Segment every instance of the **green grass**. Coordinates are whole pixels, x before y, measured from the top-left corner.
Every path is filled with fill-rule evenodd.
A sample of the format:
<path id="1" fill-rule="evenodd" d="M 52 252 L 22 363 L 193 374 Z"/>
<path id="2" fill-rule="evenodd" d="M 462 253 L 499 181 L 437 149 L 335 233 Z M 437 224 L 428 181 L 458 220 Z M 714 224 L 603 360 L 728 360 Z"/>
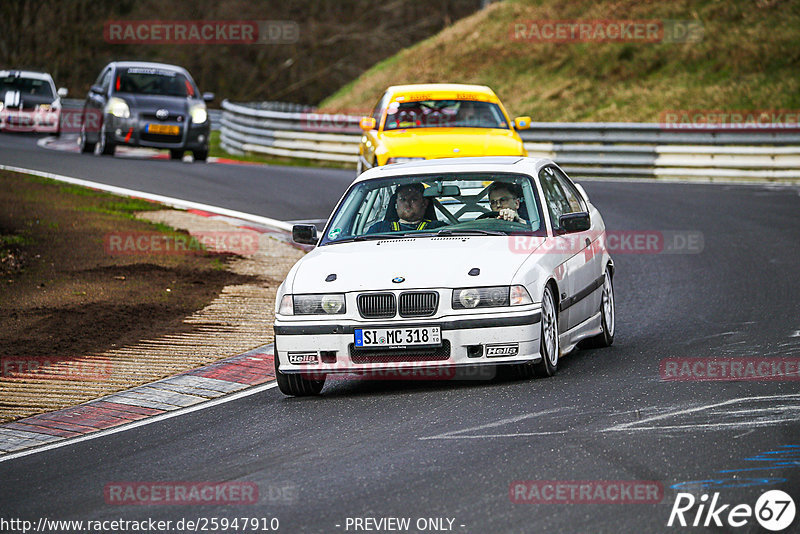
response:
<path id="1" fill-rule="evenodd" d="M 57 187 L 58 191 L 63 195 L 79 197 L 84 200 L 75 203 L 75 211 L 98 213 L 146 223 L 155 231 L 174 238 L 187 239 L 187 234 L 166 224 L 143 221 L 135 216 L 137 212 L 173 209 L 158 203 L 136 198 L 122 197 L 101 191 L 71 184 L 67 184 L 46 178 L 26 174 L 26 179 L 36 183 Z M 32 244 L 31 240 L 24 236 L 17 234 L 0 235 L 0 253 L 7 253 L 11 247 L 18 247 Z M 58 230 L 58 222 L 37 220 L 35 224 L 42 224 L 51 229 Z M 215 270 L 224 270 L 226 265 L 216 258 L 212 265 Z M 28 197 L 36 198 L 40 195 L 35 192 L 28 192 Z M 200 250 L 208 250 L 202 243 L 197 243 Z M 28 226 L 35 223 L 27 221 Z"/>
<path id="2" fill-rule="evenodd" d="M 531 115 L 534 121 L 628 121 L 659 122 L 661 113 L 668 110 L 797 110 L 800 104 L 800 2 L 784 0 L 759 0 L 745 3 L 725 0 L 686 0 L 670 2 L 655 0 L 576 0 L 568 3 L 557 0 L 510 0 L 495 3 L 435 35 L 373 66 L 359 78 L 339 90 L 321 104 L 323 110 L 333 112 L 371 108 L 388 85 L 439 82 L 486 84 L 493 88 L 512 115 Z M 511 39 L 514 24 L 553 20 L 616 20 L 683 20 L 702 24 L 704 34 L 700 42 L 672 43 L 636 42 L 547 43 Z"/>
<path id="3" fill-rule="evenodd" d="M 0 250 L 6 249 L 12 247 L 17 247 L 26 245 L 30 245 L 32 243 L 31 239 L 25 236 L 17 234 L 9 234 L 5 235 L 0 235 Z"/>

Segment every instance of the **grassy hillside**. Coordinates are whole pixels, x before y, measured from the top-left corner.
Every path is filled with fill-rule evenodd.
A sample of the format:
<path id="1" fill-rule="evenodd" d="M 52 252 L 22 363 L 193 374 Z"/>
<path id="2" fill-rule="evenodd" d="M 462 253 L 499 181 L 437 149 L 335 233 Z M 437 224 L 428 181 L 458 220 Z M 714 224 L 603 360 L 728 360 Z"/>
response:
<path id="1" fill-rule="evenodd" d="M 657 122 L 663 110 L 711 109 L 715 110 L 800 109 L 800 2 L 793 0 L 672 0 L 575 0 L 567 3 L 560 0 L 505 0 L 461 20 L 441 32 L 377 64 L 323 102 L 324 109 L 332 111 L 370 110 L 387 86 L 402 83 L 450 82 L 486 84 L 493 88 L 513 115 L 530 114 L 535 121 L 634 121 Z M 516 41 L 511 38 L 513 24 L 535 20 L 647 20 L 660 19 L 701 21 L 705 34 L 700 42 L 668 44 L 647 42 L 607 43 L 590 42 L 560 43 Z"/>

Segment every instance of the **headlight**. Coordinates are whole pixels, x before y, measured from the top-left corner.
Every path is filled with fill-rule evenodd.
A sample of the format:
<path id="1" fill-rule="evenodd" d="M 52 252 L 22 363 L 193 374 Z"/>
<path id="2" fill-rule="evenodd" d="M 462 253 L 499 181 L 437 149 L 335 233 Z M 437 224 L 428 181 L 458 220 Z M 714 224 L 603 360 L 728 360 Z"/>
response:
<path id="1" fill-rule="evenodd" d="M 116 97 L 112 97 L 108 102 L 105 108 L 105 112 L 119 118 L 130 118 L 130 110 L 128 105 L 123 99 Z"/>
<path id="2" fill-rule="evenodd" d="M 518 285 L 514 286 L 495 286 L 487 287 L 455 289 L 453 292 L 452 305 L 454 309 L 466 309 L 492 307 L 513 306 L 528 304 L 533 302 L 524 286 Z"/>
<path id="3" fill-rule="evenodd" d="M 397 163 L 401 163 L 413 161 L 425 160 L 425 158 L 423 157 L 396 157 L 392 158 L 389 158 L 386 163 L 387 164 Z"/>
<path id="4" fill-rule="evenodd" d="M 2 102 L 0 102 L 0 111 L 2 111 L 4 107 L 4 103 Z"/>
<path id="5" fill-rule="evenodd" d="M 200 124 L 205 123 L 208 117 L 207 111 L 205 107 L 201 105 L 197 105 L 192 107 L 190 111 L 190 115 L 193 123 Z"/>
<path id="6" fill-rule="evenodd" d="M 285 295 L 280 303 L 279 313 L 283 315 L 325 315 L 344 314 L 346 310 L 344 294 L 315 294 L 313 295 Z"/>
<path id="7" fill-rule="evenodd" d="M 37 111 L 50 111 L 51 107 L 51 104 L 40 104 L 35 107 L 36 112 Z"/>

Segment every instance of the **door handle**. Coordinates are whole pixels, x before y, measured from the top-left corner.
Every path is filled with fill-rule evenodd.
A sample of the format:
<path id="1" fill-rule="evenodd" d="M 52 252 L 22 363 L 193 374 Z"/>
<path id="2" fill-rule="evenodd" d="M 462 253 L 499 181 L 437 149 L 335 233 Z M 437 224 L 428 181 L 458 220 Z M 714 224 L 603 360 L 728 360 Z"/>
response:
<path id="1" fill-rule="evenodd" d="M 589 237 L 585 238 L 585 242 L 587 247 L 591 246 L 591 242 L 589 238 L 587 238 Z"/>

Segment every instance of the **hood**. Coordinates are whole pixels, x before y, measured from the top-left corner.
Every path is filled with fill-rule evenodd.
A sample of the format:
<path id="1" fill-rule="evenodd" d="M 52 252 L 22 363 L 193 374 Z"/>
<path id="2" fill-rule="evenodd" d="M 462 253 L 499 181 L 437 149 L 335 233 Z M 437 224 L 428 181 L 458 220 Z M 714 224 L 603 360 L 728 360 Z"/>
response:
<path id="1" fill-rule="evenodd" d="M 405 129 L 383 132 L 382 142 L 392 157 L 406 157 L 423 156 L 431 158 L 512 155 L 525 155 L 524 146 L 514 130 L 483 128 L 418 128 L 416 129 Z"/>
<path id="2" fill-rule="evenodd" d="M 167 109 L 171 115 L 176 114 L 187 115 L 190 103 L 194 103 L 186 97 L 159 95 L 149 95 L 126 93 L 118 93 L 114 95 L 125 100 L 131 108 L 132 112 L 149 113 L 154 113 L 160 109 Z"/>
<path id="3" fill-rule="evenodd" d="M 0 92 L 0 102 L 8 107 L 28 109 L 32 109 L 41 104 L 52 104 L 58 100 L 58 97 L 27 94 L 12 90 L 4 90 Z"/>
<path id="4" fill-rule="evenodd" d="M 422 288 L 503 285 L 511 284 L 514 275 L 533 249 L 521 253 L 513 252 L 512 237 L 490 236 L 448 236 L 432 238 L 410 238 L 325 245 L 310 252 L 296 265 L 286 292 L 308 293 L 341 292 L 368 290 L 397 290 Z M 467 272 L 476 267 L 481 270 L 479 276 L 470 276 Z M 337 274 L 334 282 L 324 282 L 329 274 Z M 391 282 L 396 277 L 402 277 L 406 280 L 400 284 Z"/>

